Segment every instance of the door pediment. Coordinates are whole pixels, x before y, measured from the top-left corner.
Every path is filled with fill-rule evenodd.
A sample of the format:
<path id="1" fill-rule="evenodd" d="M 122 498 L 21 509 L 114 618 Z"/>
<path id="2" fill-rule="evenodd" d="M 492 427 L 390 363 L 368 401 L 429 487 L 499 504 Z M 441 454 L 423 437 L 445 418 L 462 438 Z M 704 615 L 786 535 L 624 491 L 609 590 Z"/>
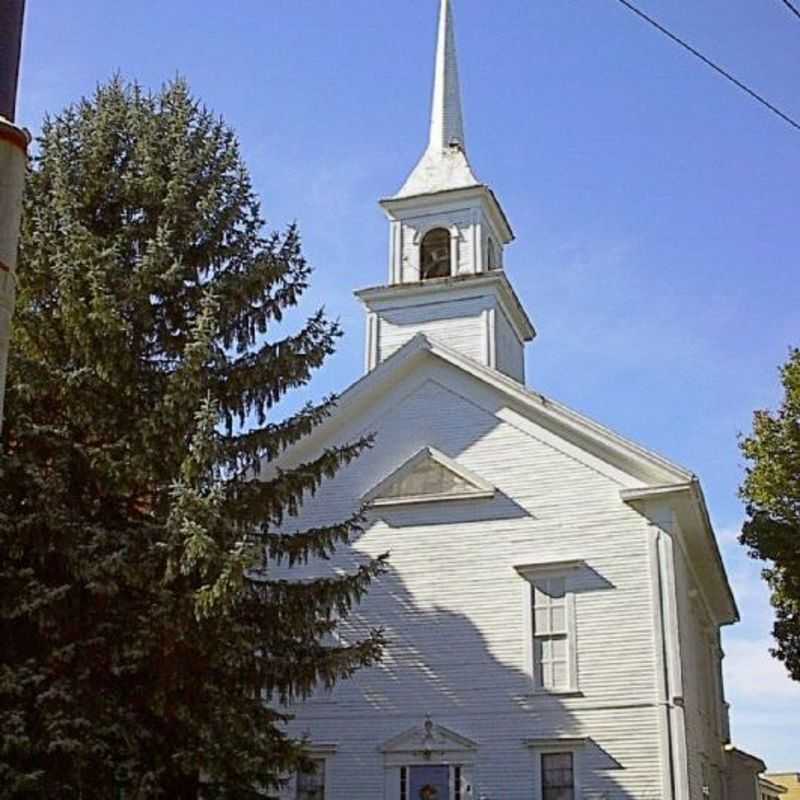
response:
<path id="1" fill-rule="evenodd" d="M 495 495 L 495 488 L 482 478 L 432 447 L 425 447 L 409 459 L 365 494 L 363 500 L 372 507 L 388 506 L 456 500 L 490 499 Z"/>
<path id="2" fill-rule="evenodd" d="M 422 725 L 416 726 L 386 741 L 381 748 L 388 766 L 395 764 L 401 765 L 435 763 L 450 763 L 469 764 L 473 762 L 478 746 L 476 742 L 441 725 L 435 724 L 429 717 Z"/>

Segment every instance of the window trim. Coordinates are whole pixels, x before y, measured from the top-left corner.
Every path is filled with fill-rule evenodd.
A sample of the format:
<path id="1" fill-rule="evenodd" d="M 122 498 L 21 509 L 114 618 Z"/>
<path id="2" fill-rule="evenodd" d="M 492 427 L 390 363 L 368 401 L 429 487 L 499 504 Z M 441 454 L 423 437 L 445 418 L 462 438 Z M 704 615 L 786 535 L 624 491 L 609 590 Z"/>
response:
<path id="1" fill-rule="evenodd" d="M 456 760 L 450 760 L 443 762 L 436 762 L 412 763 L 401 765 L 397 770 L 397 797 L 401 800 L 412 800 L 409 795 L 410 779 L 410 770 L 416 767 L 439 766 L 448 768 L 448 796 L 445 800 L 468 800 L 472 795 L 472 787 L 471 774 L 472 764 Z"/>
<path id="2" fill-rule="evenodd" d="M 585 562 L 579 559 L 518 565 L 513 567 L 523 580 L 521 584 L 521 595 L 523 628 L 524 668 L 530 680 L 531 694 L 556 696 L 580 694 L 578 677 L 577 642 L 577 620 L 574 588 L 571 585 L 574 572 L 584 566 Z M 534 661 L 534 646 L 535 642 L 533 613 L 534 585 L 536 579 L 562 577 L 565 582 L 566 629 L 567 647 L 568 682 L 566 686 L 555 689 L 549 689 L 537 685 L 536 668 Z"/>
<path id="3" fill-rule="evenodd" d="M 331 767 L 337 748 L 335 744 L 320 744 L 309 747 L 307 755 L 312 761 L 323 761 L 325 766 L 324 783 L 324 798 L 327 800 L 332 797 L 331 776 Z M 297 800 L 298 792 L 298 787 L 297 772 L 293 777 L 293 789 L 292 796 L 294 800 Z"/>
<path id="4" fill-rule="evenodd" d="M 419 275 L 419 280 L 423 282 L 451 277 L 454 275 L 454 259 L 453 255 L 454 251 L 453 232 L 452 227 L 444 224 L 433 225 L 425 231 L 420 236 L 418 247 Z M 424 274 L 424 257 L 425 241 L 432 233 L 440 232 L 447 235 L 447 249 L 448 255 L 447 262 L 447 273 L 444 275 L 438 275 L 429 277 Z"/>
<path id="5" fill-rule="evenodd" d="M 583 753 L 588 739 L 580 737 L 558 737 L 554 738 L 529 739 L 525 740 L 526 746 L 533 751 L 534 761 L 534 774 L 535 788 L 534 799 L 543 800 L 543 788 L 542 783 L 543 779 L 542 756 L 546 754 L 554 754 L 571 753 L 573 760 L 573 786 L 574 800 L 579 800 L 582 796 L 582 789 Z"/>

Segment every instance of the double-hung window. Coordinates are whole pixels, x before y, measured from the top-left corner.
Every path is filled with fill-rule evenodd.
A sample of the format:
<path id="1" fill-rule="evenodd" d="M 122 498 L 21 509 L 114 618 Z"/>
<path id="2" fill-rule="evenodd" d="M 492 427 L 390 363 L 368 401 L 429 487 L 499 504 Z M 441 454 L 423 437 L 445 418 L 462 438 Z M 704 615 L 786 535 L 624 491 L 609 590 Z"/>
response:
<path id="1" fill-rule="evenodd" d="M 575 800 L 575 781 L 574 756 L 572 752 L 547 752 L 541 754 L 541 800 Z"/>
<path id="2" fill-rule="evenodd" d="M 535 692 L 574 692 L 578 690 L 577 669 L 576 624 L 574 585 L 575 575 L 584 562 L 560 562 L 556 564 L 520 566 L 515 568 L 524 580 L 524 593 L 525 659 Z"/>
<path id="3" fill-rule="evenodd" d="M 566 579 L 562 576 L 544 576 L 534 580 L 532 593 L 533 613 L 533 646 L 534 678 L 536 688 L 549 691 L 569 690 L 570 685 L 568 613 L 567 604 Z"/>
<path id="4" fill-rule="evenodd" d="M 535 785 L 537 789 L 534 795 L 535 800 L 578 800 L 583 796 L 582 787 L 582 758 L 587 739 L 582 737 L 568 737 L 558 736 L 553 738 L 536 738 L 526 740 L 526 745 L 534 751 L 534 761 Z"/>

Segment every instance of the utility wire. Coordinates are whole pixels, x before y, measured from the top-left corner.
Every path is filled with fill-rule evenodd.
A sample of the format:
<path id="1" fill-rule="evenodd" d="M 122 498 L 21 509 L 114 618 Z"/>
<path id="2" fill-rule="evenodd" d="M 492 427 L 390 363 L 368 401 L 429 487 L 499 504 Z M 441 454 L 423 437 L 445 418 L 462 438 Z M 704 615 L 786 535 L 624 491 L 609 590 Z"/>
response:
<path id="1" fill-rule="evenodd" d="M 800 131 L 800 123 L 782 111 L 707 57 L 635 6 L 630 0 L 618 0 L 621 4 L 700 60 L 782 119 L 796 129 Z M 788 5 L 800 16 L 795 8 L 786 0 L 782 0 Z"/>
<path id="2" fill-rule="evenodd" d="M 800 10 L 789 0 L 782 0 L 782 1 L 790 11 L 794 14 L 800 19 Z"/>

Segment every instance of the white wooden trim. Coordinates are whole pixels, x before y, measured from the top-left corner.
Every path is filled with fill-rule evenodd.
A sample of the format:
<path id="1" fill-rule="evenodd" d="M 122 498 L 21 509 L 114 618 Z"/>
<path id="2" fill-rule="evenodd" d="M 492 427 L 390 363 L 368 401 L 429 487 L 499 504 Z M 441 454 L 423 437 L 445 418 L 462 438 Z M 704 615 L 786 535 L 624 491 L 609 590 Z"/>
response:
<path id="1" fill-rule="evenodd" d="M 573 692 L 578 691 L 578 659 L 577 636 L 577 620 L 575 596 L 575 592 L 568 590 L 569 583 L 568 576 L 566 576 L 566 611 L 568 623 L 568 657 L 569 685 L 568 690 Z"/>
<path id="2" fill-rule="evenodd" d="M 686 557 L 686 562 L 705 604 L 707 613 L 718 624 L 728 624 L 738 621 L 739 614 L 733 594 L 728 582 L 718 545 L 711 524 L 702 490 L 696 477 L 692 474 L 687 481 L 648 487 L 621 490 L 620 494 L 622 501 L 643 513 L 642 509 L 659 508 L 648 504 L 660 500 L 669 511 L 669 532 L 675 536 Z M 688 554 L 689 543 L 687 537 L 689 529 L 699 531 L 701 538 L 697 541 L 707 550 L 702 559 L 710 555 L 722 575 L 725 598 L 715 607 L 706 590 L 706 581 L 699 578 L 695 566 L 698 561 L 698 554 Z"/>
<path id="3" fill-rule="evenodd" d="M 487 366 L 496 370 L 497 362 L 496 325 L 496 309 L 493 307 L 484 310 L 486 345 L 485 357 Z"/>
<path id="4" fill-rule="evenodd" d="M 319 438 L 330 436 L 366 407 L 376 396 L 381 397 L 420 359 L 429 354 L 442 360 L 505 395 L 512 404 L 519 404 L 519 411 L 532 421 L 575 445 L 581 450 L 610 463 L 629 476 L 659 480 L 667 470 L 679 478 L 689 474 L 678 467 L 560 404 L 524 388 L 517 381 L 487 367 L 420 333 L 415 336 L 367 375 L 352 384 L 339 398 L 336 413 L 316 427 L 313 433 L 291 451 L 297 461 L 309 450 L 314 450 Z M 502 409 L 496 416 L 503 418 Z"/>
<path id="5" fill-rule="evenodd" d="M 581 800 L 583 789 L 583 752 L 588 739 L 581 737 L 553 737 L 555 738 L 532 739 L 525 740 L 525 745 L 534 751 L 534 800 L 542 800 L 542 755 L 553 753 L 571 753 L 573 758 L 573 770 L 574 796 L 575 800 Z"/>
<path id="6" fill-rule="evenodd" d="M 472 234 L 472 259 L 473 263 L 470 272 L 477 274 L 483 272 L 481 240 L 480 213 L 477 209 L 474 209 L 471 216 Z"/>
<path id="7" fill-rule="evenodd" d="M 393 498 L 380 498 L 369 501 L 370 506 L 374 508 L 418 504 L 452 501 L 476 500 L 491 499 L 496 495 L 494 490 L 467 492 L 460 493 L 419 495 Z"/>
<path id="8" fill-rule="evenodd" d="M 659 752 L 660 750 L 662 794 L 664 798 L 674 798 L 674 771 L 675 767 L 670 734 L 671 718 L 669 691 L 669 671 L 667 655 L 667 645 L 665 631 L 664 608 L 665 602 L 660 549 L 660 538 L 665 535 L 658 526 L 652 525 L 648 531 L 648 560 L 650 571 L 650 579 L 655 661 L 655 673 L 659 703 L 662 707 L 658 720 Z"/>
<path id="9" fill-rule="evenodd" d="M 460 227 L 455 223 L 450 226 L 450 254 L 451 258 L 450 271 L 451 276 L 458 276 L 460 269 Z"/>
<path id="10" fill-rule="evenodd" d="M 512 568 L 525 578 L 551 573 L 569 572 L 584 567 L 586 563 L 583 559 L 566 559 L 556 561 L 538 562 L 516 565 Z"/>
<path id="11" fill-rule="evenodd" d="M 687 734 L 684 707 L 684 694 L 680 637 L 677 604 L 677 588 L 675 580 L 673 538 L 666 535 L 659 538 L 660 555 L 665 601 L 664 610 L 667 644 L 668 672 L 667 676 L 669 691 L 672 746 L 674 769 L 673 778 L 675 800 L 689 800 L 690 795 Z"/>
<path id="12" fill-rule="evenodd" d="M 572 736 L 541 737 L 527 738 L 523 740 L 526 747 L 533 748 L 545 751 L 550 751 L 562 749 L 566 750 L 576 750 L 584 747 L 589 740 L 589 737 Z"/>
<path id="13" fill-rule="evenodd" d="M 382 479 L 362 497 L 363 501 L 375 507 L 470 499 L 489 499 L 495 496 L 496 488 L 478 475 L 433 447 L 427 445 Z M 429 494 L 394 497 L 380 497 L 381 493 L 397 480 L 413 471 L 417 465 L 429 458 L 471 486 L 469 490 L 444 494 Z"/>
<path id="14" fill-rule="evenodd" d="M 402 238 L 401 234 L 402 228 L 402 224 L 398 221 L 392 221 L 390 225 L 390 252 L 389 256 L 390 262 L 389 267 L 389 279 L 391 284 L 397 284 L 402 283 Z"/>
<path id="15" fill-rule="evenodd" d="M 366 335 L 365 358 L 365 372 L 368 373 L 376 367 L 379 361 L 379 325 L 378 314 L 371 312 L 366 315 Z"/>
<path id="16" fill-rule="evenodd" d="M 388 769 L 400 767 L 441 765 L 442 766 L 466 766 L 473 767 L 476 762 L 476 755 L 474 751 L 466 750 L 435 750 L 428 755 L 416 752 L 394 753 L 387 753 L 384 757 L 384 767 Z"/>
<path id="17" fill-rule="evenodd" d="M 514 329 L 520 341 L 533 341 L 537 332 L 503 270 L 495 270 L 480 275 L 463 273 L 458 275 L 422 281 L 416 280 L 411 283 L 375 286 L 356 291 L 355 295 L 368 309 L 381 311 L 393 309 L 419 306 L 427 302 L 439 302 L 493 295 L 504 310 L 509 323 Z M 411 252 L 418 255 L 420 248 L 415 246 Z M 443 226 L 432 226 L 439 229 Z"/>
<path id="18" fill-rule="evenodd" d="M 515 565 L 514 568 L 523 580 L 521 586 L 523 633 L 522 639 L 524 648 L 523 659 L 524 668 L 531 682 L 531 695 L 559 696 L 579 694 L 578 666 L 577 619 L 574 589 L 570 589 L 570 573 L 585 564 L 584 560 L 572 559 L 558 562 L 545 562 L 538 564 Z M 550 689 L 537 686 L 533 653 L 534 645 L 533 602 L 534 580 L 541 576 L 549 577 L 563 576 L 565 583 L 565 609 L 567 629 L 568 686 L 556 689 Z"/>

